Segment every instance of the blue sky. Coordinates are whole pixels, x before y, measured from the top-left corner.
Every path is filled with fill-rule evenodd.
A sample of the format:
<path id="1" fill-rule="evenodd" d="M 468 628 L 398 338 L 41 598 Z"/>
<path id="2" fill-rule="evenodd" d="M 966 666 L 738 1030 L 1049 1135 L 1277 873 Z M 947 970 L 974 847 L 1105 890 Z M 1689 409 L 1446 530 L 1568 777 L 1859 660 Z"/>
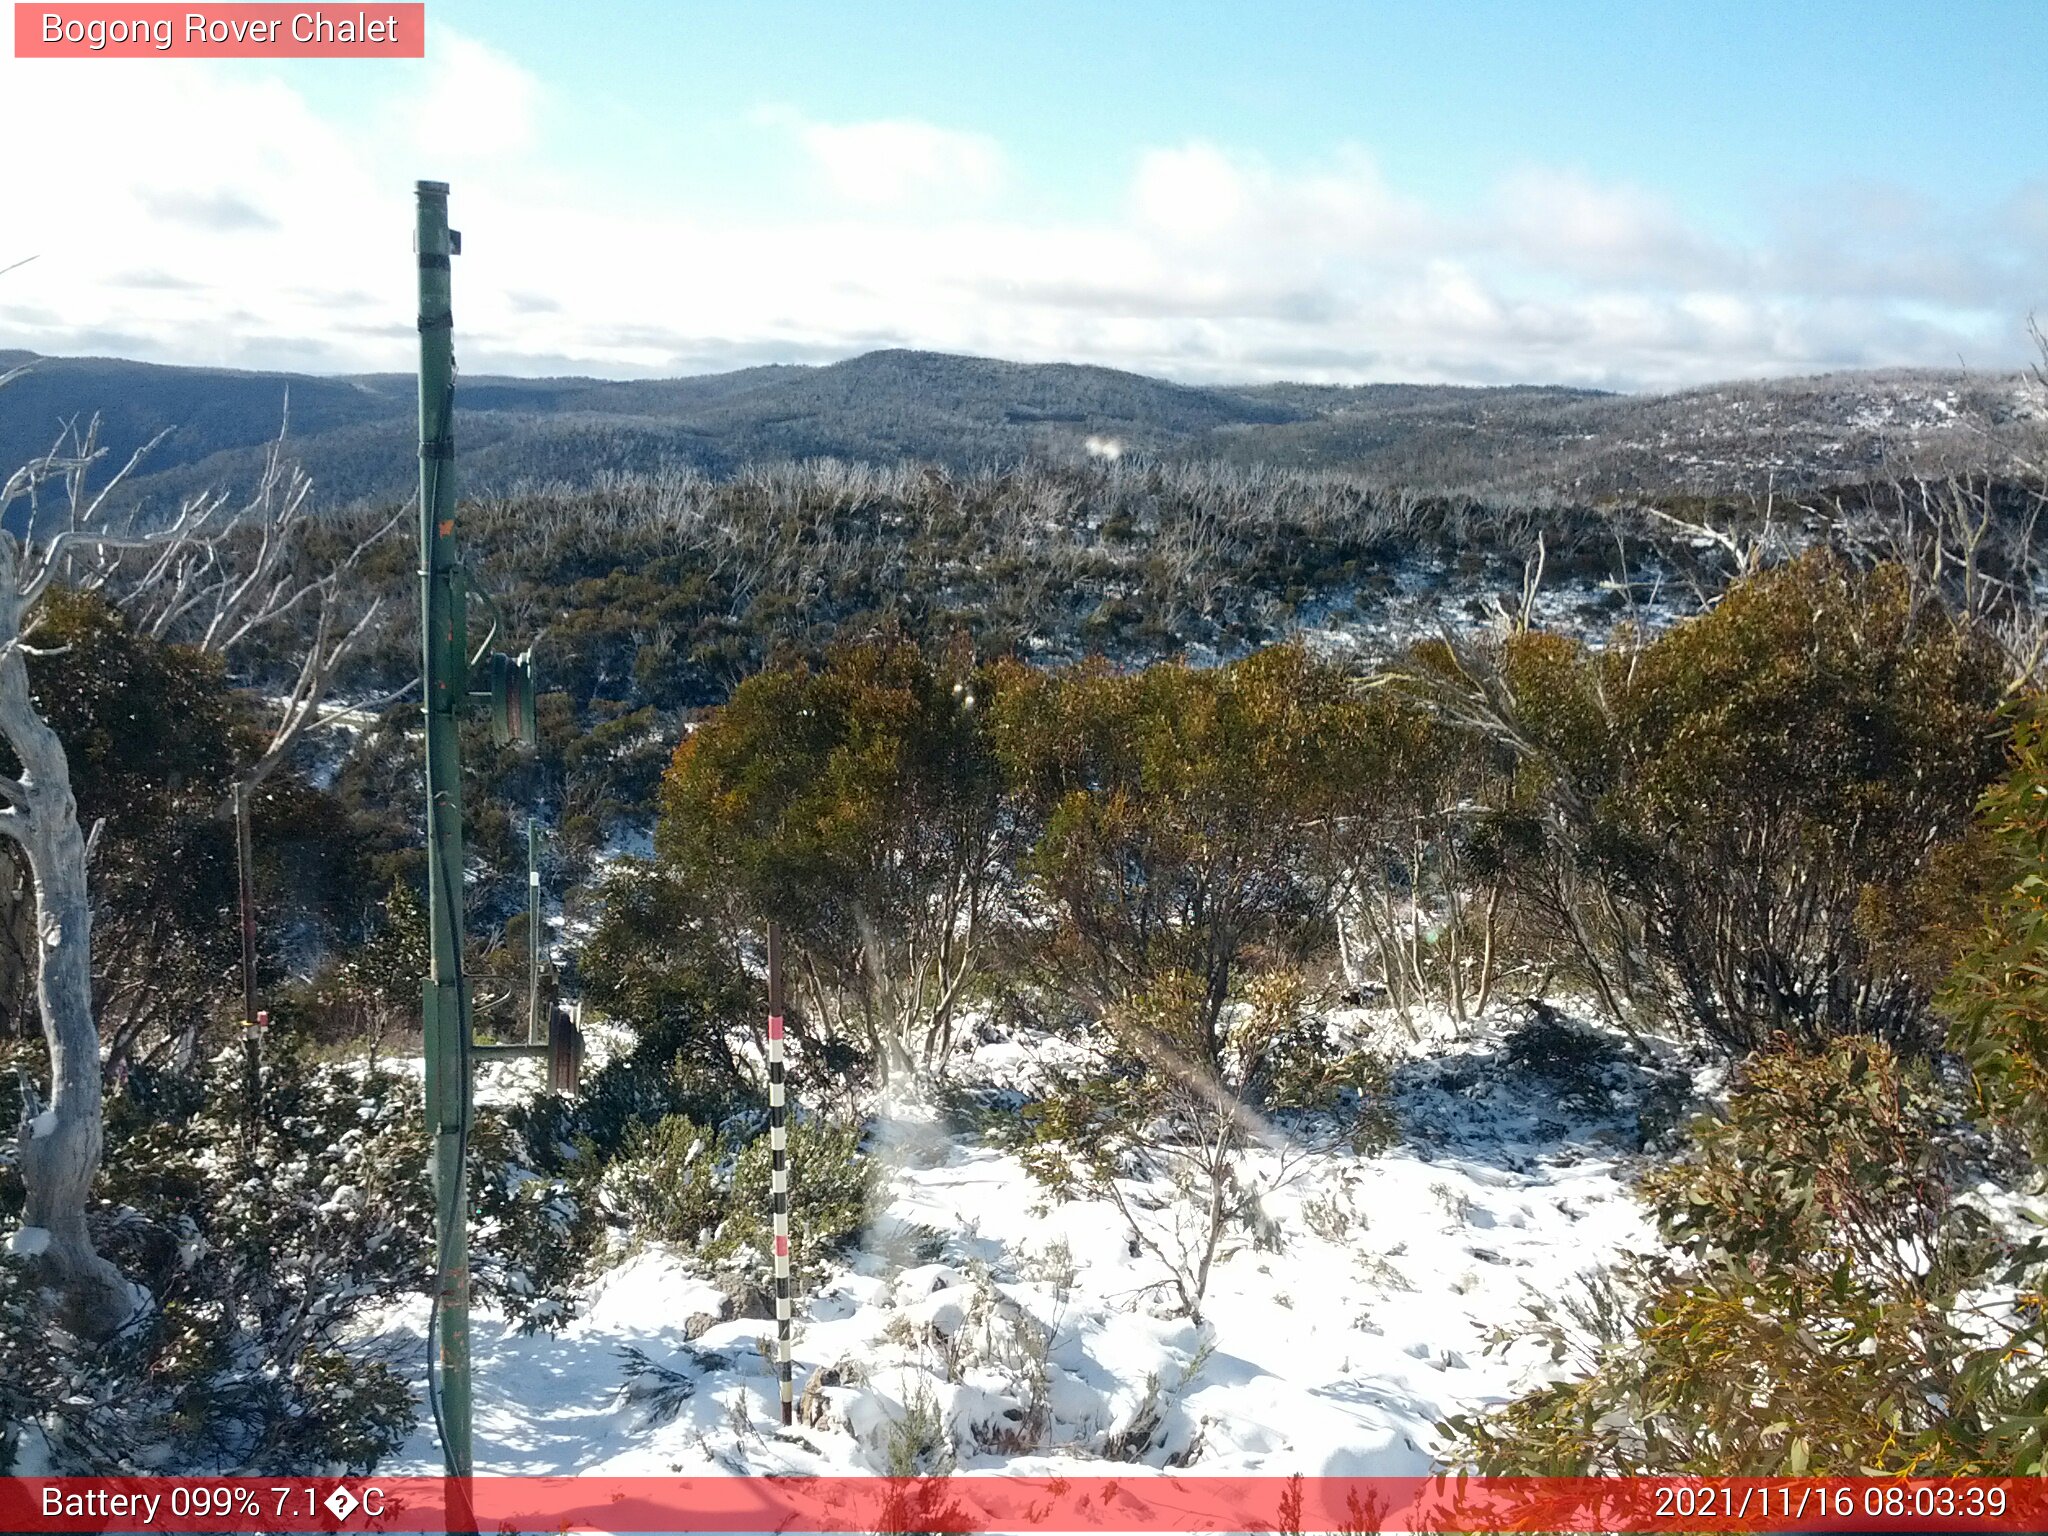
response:
<path id="1" fill-rule="evenodd" d="M 1525 159 L 1643 183 L 1732 225 L 1745 222 L 1758 198 L 1837 180 L 1892 180 L 1935 196 L 1995 197 L 2048 170 L 2048 124 L 2036 109 L 2048 43 L 2048 8 L 2033 0 L 1997 4 L 1679 3 L 1057 3 L 629 5 L 566 8 L 533 0 L 438 0 L 433 14 L 491 41 L 569 96 L 560 126 L 564 158 L 694 180 L 743 194 L 747 156 L 739 145 L 728 179 L 695 164 L 703 135 L 718 135 L 766 98 L 788 100 L 825 121 L 908 116 L 993 135 L 1077 209 L 1102 209 L 1140 148 L 1203 138 L 1285 162 L 1311 162 L 1347 140 L 1371 147 L 1398 183 L 1463 201 Z"/>
<path id="2" fill-rule="evenodd" d="M 429 59 L 418 63 L 0 62 L 0 128 L 17 144 L 51 111 L 94 125 L 67 165 L 16 155 L 0 168 L 0 197 L 46 210 L 32 231 L 0 231 L 0 260 L 40 258 L 0 280 L 0 346 L 332 372 L 408 366 L 404 194 L 416 175 L 447 177 L 471 244 L 458 278 L 467 367 L 630 376 L 842 357 L 882 344 L 1097 362 L 1180 378 L 1535 380 L 1655 389 L 1738 375 L 1894 364 L 2008 366 L 2028 356 L 2027 316 L 2048 309 L 2048 122 L 2038 70 L 2048 54 L 2048 4 L 1009 4 L 543 4 L 536 0 L 429 0 Z"/>

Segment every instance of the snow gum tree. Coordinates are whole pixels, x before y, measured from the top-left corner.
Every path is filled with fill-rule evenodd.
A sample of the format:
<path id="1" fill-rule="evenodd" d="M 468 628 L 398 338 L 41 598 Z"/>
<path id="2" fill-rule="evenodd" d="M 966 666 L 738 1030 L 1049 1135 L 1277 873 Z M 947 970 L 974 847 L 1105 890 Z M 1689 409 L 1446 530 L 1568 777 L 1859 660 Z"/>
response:
<path id="1" fill-rule="evenodd" d="M 992 675 L 958 656 L 934 662 L 912 642 L 884 638 L 841 648 L 821 668 L 777 667 L 745 681 L 721 710 L 680 744 L 664 784 L 656 843 L 658 859 L 719 902 L 730 932 L 757 933 L 772 918 L 790 933 L 796 988 L 815 1024 L 867 1051 L 882 1078 L 919 1075 L 941 1064 L 952 1046 L 958 1011 L 977 975 L 1014 856 L 1015 823 L 982 722 Z"/>
<path id="2" fill-rule="evenodd" d="M 1302 971 L 1347 880 L 1339 831 L 1374 785 L 1362 771 L 1366 711 L 1350 678 L 1293 647 L 1275 647 L 1220 669 L 1164 664 L 1126 675 L 1097 664 L 1053 674 L 1020 671 L 1000 693 L 993 729 L 1011 779 L 1044 828 L 1027 863 L 1029 897 L 1047 912 L 1040 958 L 1048 974 L 1097 1016 L 1088 1071 L 1057 1074 L 1020 1119 L 1026 1166 L 1055 1193 L 1085 1191 L 1118 1207 L 1135 1248 L 1161 1263 L 1181 1312 L 1199 1321 L 1211 1271 L 1236 1234 L 1263 1235 L 1259 1183 L 1245 1155 L 1255 1143 L 1265 1151 L 1266 1176 L 1284 1178 L 1305 1143 L 1273 1124 L 1275 1114 L 1329 1108 L 1339 1087 L 1364 1088 L 1364 1062 L 1331 1051 Z M 1160 1177 L 1174 1198 L 1158 1211 L 1131 1181 Z"/>
<path id="3" fill-rule="evenodd" d="M 1650 639 L 1625 632 L 1601 653 L 1553 636 L 1525 634 L 1491 647 L 1448 636 L 1410 658 L 1427 694 L 1447 716 L 1514 755 L 1520 791 L 1549 841 L 1577 857 L 1590 901 L 1539 900 L 1598 983 L 1611 1002 L 1688 1017 L 1710 1040 L 1746 1051 L 1784 1031 L 1810 1044 L 1861 1031 L 1906 1044 L 1926 1031 L 1927 979 L 1895 961 L 1884 931 L 1911 928 L 1910 887 L 1965 830 L 1973 801 L 1998 770 L 2003 658 L 1982 634 L 1915 600 L 1905 570 L 1893 564 L 1860 569 L 1823 550 L 1740 581 L 1710 610 Z"/>
<path id="4" fill-rule="evenodd" d="M 24 570 L 22 541 L 0 535 L 0 736 L 19 765 L 14 777 L 0 777 L 0 831 L 21 847 L 33 886 L 38 946 L 37 1003 L 50 1056 L 49 1106 L 27 1121 L 20 1155 L 27 1200 L 18 1248 L 38 1256 L 49 1279 L 67 1302 L 67 1321 L 78 1331 L 99 1337 L 112 1333 L 135 1311 L 138 1299 L 129 1283 L 96 1251 L 86 1227 L 86 1201 L 102 1153 L 101 1067 L 91 993 L 91 905 L 88 893 L 86 838 L 80 826 L 64 746 L 35 705 L 27 670 L 26 618 L 55 567 Z"/>
<path id="5" fill-rule="evenodd" d="M 145 1299 L 94 1246 L 86 1221 L 87 1201 L 103 1148 L 101 1058 L 92 998 L 92 909 L 87 884 L 87 838 L 79 821 L 66 748 L 36 701 L 29 674 L 36 610 L 51 586 L 91 555 L 103 561 L 111 549 L 191 537 L 195 520 L 188 516 L 159 534 L 118 537 L 96 524 L 107 497 L 128 471 L 123 469 L 90 501 L 83 496 L 86 474 L 101 454 L 89 439 L 62 443 L 36 463 L 14 472 L 0 491 L 0 516 L 22 509 L 18 527 L 0 526 L 0 737 L 13 761 L 14 773 L 0 777 L 0 832 L 20 848 L 34 893 L 37 1006 L 50 1058 L 49 1104 L 23 1120 L 20 1162 L 26 1193 L 23 1228 L 12 1245 L 35 1259 L 47 1283 L 61 1297 L 66 1325 L 85 1336 L 104 1337 L 120 1329 Z M 37 492 L 57 484 L 69 491 L 62 519 L 47 516 Z"/>
<path id="6" fill-rule="evenodd" d="M 95 422 L 66 428 L 51 450 L 0 483 L 0 741 L 10 772 L 0 772 L 0 834 L 16 845 L 32 891 L 36 1002 L 50 1066 L 47 1104 L 25 1104 L 19 1158 L 27 1199 L 13 1250 L 32 1257 L 68 1328 L 84 1338 L 105 1338 L 120 1330 L 149 1300 L 96 1250 L 87 1222 L 88 1201 L 103 1149 L 102 1061 L 93 983 L 93 905 L 87 877 L 91 838 L 81 824 L 67 747 L 38 698 L 30 667 L 50 595 L 63 589 L 102 594 L 154 638 L 169 638 L 181 622 L 202 615 L 209 626 L 198 648 L 218 655 L 243 634 L 302 609 L 320 611 L 312 659 L 294 690 L 274 748 L 303 730 L 338 657 L 328 603 L 339 595 L 338 572 L 303 579 L 285 559 L 304 506 L 303 483 L 273 450 L 265 473 L 247 504 L 213 492 L 194 497 L 158 526 L 116 521 L 116 494 L 156 441 L 145 444 L 94 490 L 90 480 L 105 455 Z"/>
<path id="7" fill-rule="evenodd" d="M 993 710 L 993 733 L 1007 773 L 1043 828 L 1026 864 L 1032 894 L 1054 914 L 1043 959 L 1076 996 L 1103 1010 L 1173 978 L 1195 977 L 1199 997 L 1194 1023 L 1207 1056 L 1220 1049 L 1220 1020 L 1237 975 L 1255 948 L 1279 964 L 1303 956 L 1318 940 L 1343 874 L 1329 853 L 1359 785 L 1364 712 L 1352 681 L 1293 646 L 1282 645 L 1218 669 L 1166 663 L 1125 675 L 1096 662 L 1058 674 L 1017 668 Z"/>

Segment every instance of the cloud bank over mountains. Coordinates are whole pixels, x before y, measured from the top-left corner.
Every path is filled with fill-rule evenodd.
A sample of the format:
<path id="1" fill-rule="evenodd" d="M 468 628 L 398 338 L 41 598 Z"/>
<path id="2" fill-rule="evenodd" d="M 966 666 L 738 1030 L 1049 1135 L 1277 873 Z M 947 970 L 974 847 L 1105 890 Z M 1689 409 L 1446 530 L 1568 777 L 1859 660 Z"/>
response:
<path id="1" fill-rule="evenodd" d="M 1480 194 L 1456 199 L 1404 184 L 1362 144 L 1333 144 L 1310 162 L 1280 165 L 1208 140 L 1160 144 L 1126 155 L 1116 199 L 1083 212 L 993 137 L 911 117 L 826 122 L 794 103 L 761 101 L 744 126 L 763 170 L 787 196 L 737 209 L 685 184 L 650 184 L 626 207 L 550 153 L 551 132 L 575 107 L 490 44 L 437 27 L 426 61 L 367 109 L 320 104 L 281 74 L 214 62 L 0 60 L 0 135 L 23 151 L 0 157 L 0 198 L 27 217 L 0 233 L 0 264 L 39 258 L 0 277 L 0 348 L 341 373 L 411 366 L 410 182 L 423 173 L 454 181 L 456 222 L 470 234 L 457 286 L 462 361 L 471 371 L 628 377 L 693 373 L 770 361 L 822 362 L 890 346 L 1105 364 L 1181 380 L 1540 382 L 1655 390 L 1722 378 L 1899 364 L 2005 366 L 2025 358 L 2028 314 L 2048 305 L 2048 177 L 1990 206 L 1946 208 L 1883 181 L 1815 187 L 1792 206 L 1756 206 L 1732 229 L 1647 186 L 1598 181 L 1570 167 L 1512 163 Z"/>

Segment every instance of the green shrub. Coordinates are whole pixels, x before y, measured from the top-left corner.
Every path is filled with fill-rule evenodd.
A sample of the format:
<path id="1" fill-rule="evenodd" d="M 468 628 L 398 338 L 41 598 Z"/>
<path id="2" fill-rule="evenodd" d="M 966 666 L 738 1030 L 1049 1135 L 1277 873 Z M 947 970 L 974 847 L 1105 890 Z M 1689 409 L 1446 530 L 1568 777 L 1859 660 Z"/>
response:
<path id="1" fill-rule="evenodd" d="M 1701 1024 L 1731 1043 L 1748 1047 L 1784 1029 L 1812 1043 L 1844 1031 L 1917 1039 L 1929 1000 L 1915 978 L 1874 964 L 1860 917 L 1869 892 L 1908 883 L 1938 845 L 1962 835 L 1973 803 L 1997 769 L 2001 665 L 1992 646 L 1916 603 L 1904 572 L 1892 566 L 1859 573 L 1814 554 L 1733 588 L 1712 611 L 1661 636 L 1626 663 L 1617 656 L 1606 664 L 1624 770 L 1602 816 L 1603 858 L 1643 908 L 1651 933 Z"/>
<path id="2" fill-rule="evenodd" d="M 807 1120 L 789 1126 L 789 1154 L 792 1248 L 802 1252 L 807 1267 L 855 1246 L 879 1213 L 883 1181 L 882 1167 L 861 1151 L 863 1128 L 851 1121 Z M 739 1154 L 734 1173 L 729 1234 L 735 1245 L 745 1244 L 764 1257 L 772 1252 L 769 1206 L 771 1159 L 768 1136 L 757 1135 Z"/>
<path id="3" fill-rule="evenodd" d="M 680 742 L 662 788 L 656 843 L 659 864 L 693 890 L 716 892 L 727 935 L 758 935 L 761 913 L 774 913 L 806 963 L 789 976 L 794 1000 L 865 1054 L 880 1075 L 926 1073 L 941 1065 L 952 1048 L 960 992 L 972 983 L 990 936 L 992 913 L 1012 880 L 1017 819 L 1003 808 L 1001 777 L 983 721 L 998 675 L 958 648 L 937 659 L 898 635 L 835 647 L 823 667 L 781 666 L 746 679 L 723 708 Z"/>
<path id="4" fill-rule="evenodd" d="M 2039 1251 L 2006 1248 L 1958 1193 L 1968 1180 L 1953 1110 L 1924 1068 L 1904 1063 L 1881 1041 L 1849 1037 L 1813 1056 L 1781 1042 L 1747 1062 L 1723 1116 L 1699 1122 L 1691 1155 L 1646 1177 L 1641 1191 L 1672 1251 L 1626 1264 L 1571 1308 L 1534 1307 L 1530 1333 L 1577 1372 L 1488 1414 L 1451 1420 L 1455 1460 L 1489 1474 L 1986 1474 L 2040 1471 L 2047 1388 L 2040 1377 Z"/>
<path id="5" fill-rule="evenodd" d="M 494 1110 L 479 1110 L 471 1139 L 471 1258 L 473 1293 L 478 1299 L 495 1305 L 526 1332 L 559 1327 L 574 1316 L 574 1296 L 602 1231 L 601 1215 L 578 1174 L 536 1172 L 539 1161 L 518 1124 Z"/>
<path id="6" fill-rule="evenodd" d="M 154 1306 L 110 1347 L 85 1350 L 47 1333 L 23 1374 L 33 1385 L 23 1401 L 0 1401 L 0 1441 L 34 1416 L 58 1468 L 102 1472 L 140 1465 L 274 1472 L 333 1466 L 366 1471 L 410 1434 L 415 1408 L 405 1381 L 342 1342 L 367 1309 L 428 1288 L 431 1214 L 424 1127 L 416 1082 L 313 1064 L 282 1039 L 270 1041 L 261 1114 L 250 1129 L 240 1052 L 225 1054 L 200 1080 L 137 1070 L 107 1107 L 107 1153 L 91 1219 L 99 1247 L 150 1291 Z M 9 1326 L 6 1286 L 0 1284 L 0 1333 Z"/>
<path id="7" fill-rule="evenodd" d="M 1993 873 L 1994 893 L 1940 996 L 1951 1022 L 1950 1041 L 1970 1065 L 1981 1101 L 1992 1114 L 2017 1124 L 2039 1155 L 2048 1155 L 2048 703 L 2036 697 L 2018 719 L 2010 741 L 2010 770 L 1985 794 L 1978 818 Z"/>
<path id="8" fill-rule="evenodd" d="M 1168 662 L 1124 675 L 1099 662 L 1049 674 L 1013 664 L 990 712 L 990 734 L 1016 799 L 1044 827 L 1025 865 L 1033 895 L 1049 913 L 1039 959 L 1069 994 L 1099 1011 L 1194 978 L 1201 1055 L 1217 1054 L 1219 1022 L 1241 972 L 1255 955 L 1276 970 L 1318 948 L 1343 874 L 1330 859 L 1317 857 L 1333 823 L 1346 812 L 1365 720 L 1348 676 L 1297 646 L 1280 646 L 1215 669 Z"/>
<path id="9" fill-rule="evenodd" d="M 406 1442 L 417 1419 L 417 1407 L 406 1379 L 382 1361 L 366 1361 L 335 1349 L 308 1349 L 292 1365 L 289 1391 L 296 1410 L 270 1439 L 264 1460 L 267 1470 L 283 1474 L 336 1467 L 367 1473 Z"/>
<path id="10" fill-rule="evenodd" d="M 627 1137 L 617 1157 L 602 1175 L 602 1197 L 607 1208 L 631 1229 L 665 1241 L 694 1249 L 715 1238 L 727 1214 L 731 1183 L 729 1137 L 680 1115 L 669 1115 L 653 1125 L 637 1127 Z"/>
<path id="11" fill-rule="evenodd" d="M 50 1333 L 17 1264 L 0 1264 L 0 1348 L 22 1368 L 0 1384 L 0 1457 L 10 1456 L 25 1423 L 39 1422 L 59 1468 L 104 1472 L 134 1465 L 268 1473 L 336 1467 L 367 1471 L 408 1437 L 418 1410 L 406 1379 L 350 1343 L 352 1329 L 372 1309 L 431 1288 L 432 1250 L 428 1144 L 417 1080 L 312 1061 L 281 1023 L 266 1043 L 262 1111 L 250 1132 L 241 1053 L 227 1053 L 198 1078 L 135 1069 L 107 1104 L 107 1154 L 91 1217 L 98 1246 L 151 1293 L 154 1304 L 134 1330 L 109 1347 L 83 1351 Z M 485 1109 L 471 1138 L 472 1262 L 476 1297 L 533 1327 L 563 1322 L 596 1225 L 566 1178 L 537 1175 L 522 1135 Z M 18 1210 L 19 1179 L 0 1162 L 0 1210 Z M 12 1348 L 16 1333 L 36 1347 Z"/>
<path id="12" fill-rule="evenodd" d="M 1718 1044 L 1744 1051 L 1783 1031 L 1813 1046 L 1839 1034 L 1874 1033 L 1904 1044 L 1926 1045 L 1930 986 L 1924 967 L 1904 962 L 1897 939 L 1928 919 L 1917 905 L 1939 852 L 1964 836 L 1973 803 L 1998 770 L 2003 664 L 1995 644 L 1917 596 L 1907 572 L 1889 564 L 1863 570 L 1820 550 L 1737 583 L 1710 610 L 1649 639 L 1628 630 L 1598 654 L 1562 637 L 1522 633 L 1491 649 L 1446 641 L 1420 649 L 1413 667 L 1436 706 L 1479 738 L 1506 745 L 1517 761 L 1516 802 L 1537 811 L 1548 856 L 1518 863 L 1516 901 L 1618 1015 L 1634 1008 L 1682 1015 Z"/>
<path id="13" fill-rule="evenodd" d="M 691 1249 L 708 1262 L 765 1264 L 772 1257 L 771 1152 L 768 1134 L 756 1128 L 750 1136 L 730 1126 L 715 1132 L 683 1116 L 672 1116 L 634 1133 L 602 1178 L 602 1197 L 607 1207 L 632 1230 Z M 852 1121 L 793 1120 L 788 1137 L 792 1257 L 800 1272 L 814 1275 L 825 1261 L 854 1246 L 879 1214 L 883 1180 L 881 1166 L 861 1151 L 862 1129 Z"/>
<path id="14" fill-rule="evenodd" d="M 742 1031 L 758 1029 L 762 1001 L 757 982 L 699 886 L 664 864 L 625 859 L 610 871 L 597 891 L 601 909 L 597 927 L 578 955 L 584 1000 L 610 1018 L 630 1023 L 635 1031 L 632 1047 L 597 1071 L 578 1096 L 584 1128 L 607 1151 L 615 1149 L 629 1121 L 683 1111 L 692 1103 L 700 1113 L 737 1094 L 744 1077 L 732 1043 Z M 668 1106 L 649 1117 L 640 1103 L 649 1087 Z"/>

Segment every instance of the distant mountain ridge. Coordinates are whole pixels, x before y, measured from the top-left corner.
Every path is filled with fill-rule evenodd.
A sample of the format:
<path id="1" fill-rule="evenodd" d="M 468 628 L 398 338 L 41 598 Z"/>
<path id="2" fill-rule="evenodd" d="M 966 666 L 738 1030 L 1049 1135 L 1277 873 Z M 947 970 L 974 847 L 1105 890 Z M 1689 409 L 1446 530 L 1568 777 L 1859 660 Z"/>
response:
<path id="1" fill-rule="evenodd" d="M 1190 386 L 1094 365 L 1024 363 L 895 349 L 823 366 L 772 365 L 666 381 L 476 376 L 458 382 L 456 432 L 465 490 L 483 494 L 538 482 L 587 483 L 601 475 L 691 467 L 723 475 L 749 462 L 826 457 L 888 462 L 912 458 L 958 470 L 1108 452 L 1352 472 L 1383 484 L 1485 495 L 1587 498 L 1636 491 L 1722 492 L 1857 479 L 1894 464 L 1995 456 L 2048 420 L 2024 376 L 1953 371 L 1846 373 L 1635 397 L 1546 386 L 1307 385 Z M 289 409 L 291 443 L 329 505 L 404 497 L 412 485 L 416 403 L 410 374 L 330 376 L 249 372 L 0 351 L 0 370 L 27 361 L 35 366 L 0 394 L 0 465 L 14 466 L 49 447 L 65 420 L 99 415 L 112 458 L 169 429 L 149 460 L 142 488 L 161 498 L 246 480 Z"/>

